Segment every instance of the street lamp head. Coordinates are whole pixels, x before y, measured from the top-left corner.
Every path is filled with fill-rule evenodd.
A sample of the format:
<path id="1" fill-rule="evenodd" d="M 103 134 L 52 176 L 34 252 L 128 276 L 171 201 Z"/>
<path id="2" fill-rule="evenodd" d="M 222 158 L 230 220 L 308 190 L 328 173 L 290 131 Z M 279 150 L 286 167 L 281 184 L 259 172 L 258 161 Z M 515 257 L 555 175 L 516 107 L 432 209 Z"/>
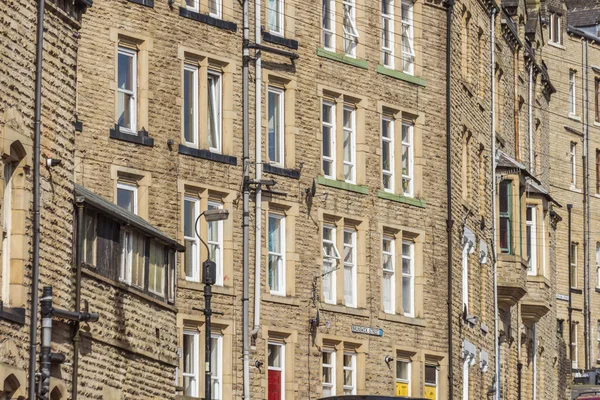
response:
<path id="1" fill-rule="evenodd" d="M 226 209 L 211 209 L 203 212 L 206 221 L 209 222 L 220 221 L 228 219 L 229 213 L 230 212 Z"/>

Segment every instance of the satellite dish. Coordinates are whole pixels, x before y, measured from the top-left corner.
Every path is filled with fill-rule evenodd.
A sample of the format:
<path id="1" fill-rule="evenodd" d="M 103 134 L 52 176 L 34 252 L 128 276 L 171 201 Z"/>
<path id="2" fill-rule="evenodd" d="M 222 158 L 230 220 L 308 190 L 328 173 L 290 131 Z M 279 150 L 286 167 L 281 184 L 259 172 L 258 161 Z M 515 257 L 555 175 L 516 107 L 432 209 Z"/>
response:
<path id="1" fill-rule="evenodd" d="M 313 177 L 313 180 L 312 185 L 310 193 L 311 197 L 314 197 L 316 194 L 317 189 L 316 185 L 316 181 Z"/>

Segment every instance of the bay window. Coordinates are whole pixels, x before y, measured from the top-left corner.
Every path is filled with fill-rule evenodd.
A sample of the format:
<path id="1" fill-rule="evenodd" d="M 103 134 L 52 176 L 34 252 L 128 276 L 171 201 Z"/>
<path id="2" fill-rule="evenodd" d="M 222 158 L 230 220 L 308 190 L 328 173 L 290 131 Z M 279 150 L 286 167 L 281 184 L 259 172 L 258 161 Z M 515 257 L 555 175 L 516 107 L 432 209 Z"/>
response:
<path id="1" fill-rule="evenodd" d="M 537 275 L 537 230 L 536 219 L 537 207 L 529 205 L 526 209 L 526 230 L 528 271 L 528 275 Z"/>

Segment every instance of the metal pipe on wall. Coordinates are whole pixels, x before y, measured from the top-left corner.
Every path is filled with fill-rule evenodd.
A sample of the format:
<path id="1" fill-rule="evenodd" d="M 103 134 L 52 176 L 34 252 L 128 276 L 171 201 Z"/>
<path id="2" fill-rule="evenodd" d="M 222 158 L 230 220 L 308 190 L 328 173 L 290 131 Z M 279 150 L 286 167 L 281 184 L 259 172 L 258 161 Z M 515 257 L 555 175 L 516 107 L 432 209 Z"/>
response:
<path id="1" fill-rule="evenodd" d="M 587 252 L 585 259 L 587 266 L 586 268 L 587 272 L 586 299 L 587 306 L 586 315 L 588 334 L 588 341 L 586 344 L 589 351 L 586 360 L 586 369 L 590 369 L 592 364 L 592 358 L 593 350 L 591 330 L 591 309 L 590 305 L 591 281 L 591 264 L 590 259 L 591 251 L 590 222 L 591 216 L 590 203 L 591 199 L 590 180 L 590 145 L 589 122 L 589 79 L 588 72 L 589 68 L 588 57 L 588 51 L 589 47 L 587 39 L 585 42 L 585 94 L 586 102 L 585 107 L 586 139 L 586 162 L 585 166 L 586 170 L 586 235 L 585 239 Z"/>
<path id="2" fill-rule="evenodd" d="M 571 251 L 572 233 L 572 219 L 571 217 L 573 204 L 567 204 L 568 216 L 568 263 L 569 267 L 568 280 L 569 291 L 568 300 L 568 320 L 569 342 L 569 357 L 571 361 L 573 360 L 572 347 L 571 345 L 572 341 L 572 296 L 571 292 L 572 282 L 572 275 L 570 270 L 572 257 Z"/>
<path id="3" fill-rule="evenodd" d="M 261 51 L 258 47 L 255 52 L 255 182 L 257 182 L 255 189 L 255 268 L 254 291 L 254 327 L 251 334 L 254 339 L 258 335 L 260 324 L 261 282 L 261 262 L 262 238 L 261 234 L 262 230 L 262 188 L 260 182 L 262 178 L 262 110 L 262 68 Z M 255 0 L 255 44 L 260 46 L 261 42 L 261 0 Z"/>
<path id="4" fill-rule="evenodd" d="M 40 147 L 41 127 L 42 73 L 43 51 L 44 22 L 45 0 L 39 0 L 38 6 L 37 25 L 36 56 L 35 108 L 34 136 L 33 183 L 33 251 L 31 301 L 30 323 L 29 378 L 29 400 L 35 400 L 36 355 L 37 351 L 37 336 L 39 289 L 39 263 L 40 241 Z"/>
<path id="5" fill-rule="evenodd" d="M 529 100 L 528 109 L 528 124 L 529 146 L 529 171 L 534 175 L 534 167 L 533 162 L 534 158 L 533 143 L 533 110 L 532 106 L 533 96 L 533 60 L 529 66 L 529 82 L 528 93 Z"/>
<path id="6" fill-rule="evenodd" d="M 453 243 L 452 230 L 453 226 L 452 211 L 452 194 L 451 151 L 451 56 L 451 45 L 452 23 L 454 4 L 454 0 L 448 0 L 447 7 L 446 56 L 446 146 L 447 212 L 447 238 L 448 246 L 447 251 L 448 255 L 447 262 L 447 287 L 448 295 L 447 304 L 448 308 L 447 312 L 448 336 L 448 379 L 449 381 L 448 400 L 453 400 L 454 384 L 453 365 L 454 361 L 453 350 L 453 290 L 452 286 L 453 276 Z"/>
<path id="7" fill-rule="evenodd" d="M 498 334 L 499 330 L 498 317 L 498 274 L 497 270 L 496 231 L 496 193 L 497 189 L 496 174 L 496 142 L 495 109 L 495 93 L 496 89 L 494 72 L 495 62 L 495 26 L 496 8 L 493 8 L 490 18 L 490 30 L 491 56 L 490 69 L 491 91 L 491 137 L 492 181 L 492 242 L 493 266 L 494 305 L 494 340 L 495 362 L 495 396 L 497 400 L 500 400 L 500 356 Z"/>
<path id="8" fill-rule="evenodd" d="M 83 258 L 82 256 L 83 248 L 84 216 L 83 199 L 76 199 L 76 234 L 76 258 L 75 262 L 76 266 L 76 275 L 75 310 L 78 314 L 81 310 L 81 271 Z M 75 331 L 73 337 L 73 351 L 72 374 L 72 400 L 77 400 L 78 394 L 78 368 L 79 356 L 80 334 L 80 325 L 79 321 L 76 321 L 74 327 Z"/>
<path id="9" fill-rule="evenodd" d="M 250 59 L 249 52 L 249 0 L 244 0 L 243 5 L 243 66 L 242 70 L 243 102 L 243 210 L 242 226 L 243 232 L 243 281 L 242 308 L 243 364 L 243 399 L 248 400 L 250 396 L 249 373 L 249 195 L 249 126 L 249 63 Z"/>

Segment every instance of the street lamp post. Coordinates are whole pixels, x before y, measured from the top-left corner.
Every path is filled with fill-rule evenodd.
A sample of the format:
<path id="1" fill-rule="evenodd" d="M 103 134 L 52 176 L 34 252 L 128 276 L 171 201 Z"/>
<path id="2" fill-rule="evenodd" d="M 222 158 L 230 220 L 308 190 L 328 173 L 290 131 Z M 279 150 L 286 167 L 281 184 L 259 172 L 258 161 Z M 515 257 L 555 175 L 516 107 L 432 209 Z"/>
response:
<path id="1" fill-rule="evenodd" d="M 212 209 L 205 211 L 198 216 L 194 225 L 195 233 L 207 250 L 207 258 L 202 264 L 202 278 L 204 285 L 204 290 L 205 306 L 203 310 L 192 308 L 196 310 L 203 311 L 205 318 L 205 400 L 212 400 L 211 369 L 211 354 L 212 350 L 211 335 L 211 316 L 213 312 L 211 308 L 212 288 L 216 281 L 216 263 L 211 260 L 210 248 L 200 235 L 198 229 L 200 218 L 204 215 L 206 222 L 213 222 L 225 220 L 230 216 L 227 209 Z"/>

